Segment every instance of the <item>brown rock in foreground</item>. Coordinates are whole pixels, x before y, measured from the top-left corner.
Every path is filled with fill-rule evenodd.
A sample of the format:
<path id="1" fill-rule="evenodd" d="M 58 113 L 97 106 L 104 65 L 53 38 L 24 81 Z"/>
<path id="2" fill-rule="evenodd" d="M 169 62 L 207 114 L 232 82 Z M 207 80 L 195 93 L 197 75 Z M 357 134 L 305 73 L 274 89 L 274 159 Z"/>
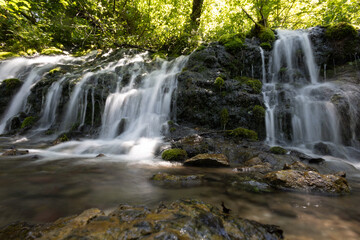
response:
<path id="1" fill-rule="evenodd" d="M 234 217 L 221 211 L 215 207 L 197 200 L 178 200 L 166 206 L 162 204 L 157 208 L 152 210 L 145 207 L 139 206 L 120 205 L 117 209 L 107 215 L 103 212 L 97 209 L 90 209 L 85 211 L 79 215 L 60 219 L 51 224 L 35 225 L 31 225 L 24 223 L 15 223 L 7 226 L 0 230 L 0 239 L 4 240 L 11 239 L 93 239 L 193 239 L 283 239 L 282 232 L 278 227 L 271 225 L 265 225 L 249 220 Z"/>
<path id="2" fill-rule="evenodd" d="M 330 174 L 326 175 L 323 175 L 315 171 L 284 170 L 279 171 L 271 172 L 265 175 L 265 179 L 269 182 L 271 186 L 281 189 L 290 189 L 311 192 L 316 192 L 333 193 L 337 194 L 350 192 L 350 188 L 348 184 L 346 179 L 340 176 Z"/>
<path id="3" fill-rule="evenodd" d="M 228 158 L 223 154 L 198 154 L 196 156 L 186 160 L 184 163 L 185 166 L 208 167 L 228 167 L 230 166 Z"/>

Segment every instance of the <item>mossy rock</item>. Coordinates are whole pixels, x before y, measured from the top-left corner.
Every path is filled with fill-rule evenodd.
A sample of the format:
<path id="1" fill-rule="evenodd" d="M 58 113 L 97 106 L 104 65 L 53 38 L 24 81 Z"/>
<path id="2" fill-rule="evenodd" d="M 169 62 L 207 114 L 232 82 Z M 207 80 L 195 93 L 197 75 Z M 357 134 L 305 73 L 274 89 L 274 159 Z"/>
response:
<path id="1" fill-rule="evenodd" d="M 60 49 L 53 47 L 50 48 L 44 49 L 41 51 L 42 56 L 43 55 L 54 55 L 63 54 L 63 51 Z"/>
<path id="2" fill-rule="evenodd" d="M 9 52 L 0 52 L 0 60 L 4 60 L 6 59 L 15 57 L 19 57 L 19 55 L 15 53 Z"/>
<path id="3" fill-rule="evenodd" d="M 260 80 L 247 77 L 238 77 L 234 79 L 236 79 L 242 84 L 244 84 L 250 87 L 251 88 L 250 93 L 254 93 L 257 94 L 261 93 L 262 89 L 262 82 Z"/>
<path id="4" fill-rule="evenodd" d="M 259 105 L 255 105 L 253 108 L 252 113 L 253 111 L 253 115 L 256 121 L 260 121 L 264 120 L 265 116 L 265 111 L 264 107 L 263 107 Z"/>
<path id="5" fill-rule="evenodd" d="M 176 161 L 181 162 L 186 160 L 187 158 L 187 152 L 185 150 L 177 148 L 173 148 L 175 149 L 171 149 L 165 150 L 162 154 L 162 158 L 163 160 L 172 161 Z"/>
<path id="6" fill-rule="evenodd" d="M 270 150 L 271 153 L 276 154 L 283 155 L 287 153 L 287 150 L 283 148 L 278 146 L 273 146 L 275 147 L 271 147 Z"/>
<path id="7" fill-rule="evenodd" d="M 54 74 L 61 71 L 61 67 L 57 67 L 52 69 L 48 72 L 50 75 L 54 75 Z"/>
<path id="8" fill-rule="evenodd" d="M 35 121 L 36 123 L 36 118 L 31 116 L 30 117 L 26 117 L 23 121 L 21 125 L 21 129 L 29 128 L 34 125 Z"/>
<path id="9" fill-rule="evenodd" d="M 229 131 L 227 131 L 227 135 L 239 138 L 247 139 L 252 140 L 258 140 L 258 135 L 255 131 L 240 127 Z"/>
<path id="10" fill-rule="evenodd" d="M 267 42 L 267 43 L 271 43 L 274 42 L 275 38 L 275 34 L 274 33 L 270 28 L 263 27 L 262 26 L 258 35 L 259 38 L 262 43 Z"/>
<path id="11" fill-rule="evenodd" d="M 269 51 L 270 50 L 272 49 L 272 44 L 268 42 L 262 42 L 260 45 L 260 47 L 264 49 Z"/>
<path id="12" fill-rule="evenodd" d="M 328 39 L 335 40 L 341 40 L 347 38 L 356 38 L 357 34 L 358 34 L 355 28 L 355 27 L 348 23 L 344 22 L 340 22 L 340 23 L 328 27 L 325 33 L 325 35 Z"/>
<path id="13" fill-rule="evenodd" d="M 11 79 L 6 79 L 2 81 L 2 85 L 6 86 L 5 87 L 5 93 L 7 96 L 12 94 L 14 91 L 15 90 L 21 87 L 22 83 L 19 79 L 15 78 L 9 78 Z"/>
<path id="14" fill-rule="evenodd" d="M 244 45 L 245 36 L 241 33 L 237 34 L 224 34 L 224 35 L 220 37 L 219 42 L 223 45 L 224 45 L 226 50 L 232 53 L 234 53 L 242 49 Z"/>

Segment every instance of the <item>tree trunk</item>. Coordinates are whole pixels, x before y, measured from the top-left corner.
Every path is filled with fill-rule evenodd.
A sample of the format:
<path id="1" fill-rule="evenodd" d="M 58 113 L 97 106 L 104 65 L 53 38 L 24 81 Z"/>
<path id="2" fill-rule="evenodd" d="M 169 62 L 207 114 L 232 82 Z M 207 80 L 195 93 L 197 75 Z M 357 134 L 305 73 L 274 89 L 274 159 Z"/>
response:
<path id="1" fill-rule="evenodd" d="M 190 21 L 191 26 L 191 30 L 196 30 L 198 29 L 200 24 L 200 20 L 202 9 L 203 1 L 205 0 L 193 0 L 192 8 L 192 12 L 190 16 L 191 23 Z"/>

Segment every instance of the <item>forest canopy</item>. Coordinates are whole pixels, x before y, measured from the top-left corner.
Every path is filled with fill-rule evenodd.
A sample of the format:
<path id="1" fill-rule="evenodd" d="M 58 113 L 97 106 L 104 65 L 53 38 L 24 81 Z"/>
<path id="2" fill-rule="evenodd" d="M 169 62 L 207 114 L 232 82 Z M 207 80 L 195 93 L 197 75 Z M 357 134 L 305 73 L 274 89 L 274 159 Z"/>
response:
<path id="1" fill-rule="evenodd" d="M 188 0 L 78 0 L 74 1 L 66 0 L 0 0 L 0 51 L 24 52 L 39 51 L 45 48 L 53 47 L 73 51 L 81 49 L 102 48 L 108 48 L 124 46 L 134 46 L 159 51 L 171 51 L 179 53 L 185 53 L 204 43 L 217 40 L 224 34 L 230 34 L 247 33 L 256 27 L 297 29 L 321 25 L 326 26 L 341 22 L 347 22 L 356 26 L 360 26 L 360 4 L 353 0 Z"/>

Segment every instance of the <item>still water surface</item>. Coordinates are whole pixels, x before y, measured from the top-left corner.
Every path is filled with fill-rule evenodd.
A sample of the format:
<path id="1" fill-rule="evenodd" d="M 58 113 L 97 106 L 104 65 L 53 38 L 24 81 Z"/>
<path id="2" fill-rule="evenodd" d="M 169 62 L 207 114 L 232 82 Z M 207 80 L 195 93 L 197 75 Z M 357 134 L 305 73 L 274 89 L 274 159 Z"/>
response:
<path id="1" fill-rule="evenodd" d="M 35 223 L 43 223 L 56 220 L 57 218 L 80 213 L 86 209 L 95 207 L 105 210 L 110 210 L 121 203 L 146 205 L 150 207 L 158 205 L 161 201 L 166 202 L 178 199 L 195 198 L 200 199 L 219 207 L 222 200 L 231 210 L 233 215 L 258 221 L 262 223 L 279 225 L 284 231 L 285 239 L 360 239 L 360 176 L 355 174 L 347 177 L 353 190 L 351 194 L 337 197 L 289 192 L 265 193 L 253 193 L 240 190 L 236 190 L 216 181 L 205 184 L 198 184 L 183 186 L 160 186 L 149 180 L 154 173 L 165 172 L 176 174 L 203 174 L 212 175 L 213 179 L 228 174 L 235 174 L 229 169 L 211 169 L 185 168 L 179 165 L 174 165 L 157 160 L 139 162 L 135 163 L 107 157 L 99 158 L 71 158 L 48 161 L 43 158 L 38 158 L 33 154 L 21 157 L 0 157 L 0 226 L 16 221 L 25 221 Z M 4 149 L 9 147 L 8 141 L 3 137 L 0 142 Z M 35 146 L 23 145 L 24 148 L 31 148 Z"/>

